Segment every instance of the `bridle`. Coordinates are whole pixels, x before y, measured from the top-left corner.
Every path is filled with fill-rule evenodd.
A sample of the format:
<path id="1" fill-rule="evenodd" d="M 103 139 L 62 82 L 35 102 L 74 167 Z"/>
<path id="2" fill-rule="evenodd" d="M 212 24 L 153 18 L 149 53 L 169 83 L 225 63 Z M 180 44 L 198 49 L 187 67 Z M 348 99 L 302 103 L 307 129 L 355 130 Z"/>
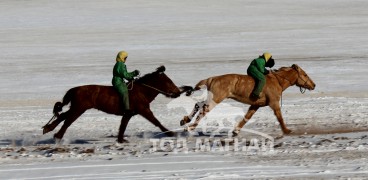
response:
<path id="1" fill-rule="evenodd" d="M 158 89 L 152 86 L 142 83 L 141 84 L 143 85 L 150 88 L 155 90 L 158 91 L 158 92 L 171 97 L 172 96 L 174 96 L 174 93 L 168 93 Z"/>
<path id="2" fill-rule="evenodd" d="M 289 85 L 292 85 L 292 82 L 288 79 L 284 77 L 277 74 L 278 73 L 272 73 L 275 75 L 279 83 L 281 85 L 279 78 L 277 78 L 277 77 L 281 77 L 283 81 L 284 80 L 285 80 L 289 82 Z M 301 93 L 304 94 L 306 90 L 306 88 L 301 87 L 303 86 L 308 82 L 306 81 L 303 79 L 302 79 L 304 82 L 305 83 L 301 86 L 299 86 L 300 90 Z M 297 81 L 300 77 L 299 71 L 293 68 L 292 69 L 296 71 L 297 71 L 298 75 Z M 281 101 L 280 103 L 282 108 L 282 92 L 281 94 Z"/>
<path id="3" fill-rule="evenodd" d="M 300 88 L 300 92 L 303 94 L 304 94 L 306 90 L 307 89 L 302 87 L 309 81 L 306 81 L 302 78 L 300 78 L 300 74 L 299 71 L 293 68 L 292 69 L 296 71 L 297 71 L 298 76 L 297 80 L 300 79 L 304 81 L 303 85 L 297 86 Z M 292 86 L 292 82 L 288 79 L 284 77 L 277 74 L 278 73 L 272 73 L 275 75 L 282 78 L 284 80 L 288 81 L 290 86 L 291 84 Z M 280 85 L 281 85 L 279 78 L 276 79 L 278 80 Z"/>

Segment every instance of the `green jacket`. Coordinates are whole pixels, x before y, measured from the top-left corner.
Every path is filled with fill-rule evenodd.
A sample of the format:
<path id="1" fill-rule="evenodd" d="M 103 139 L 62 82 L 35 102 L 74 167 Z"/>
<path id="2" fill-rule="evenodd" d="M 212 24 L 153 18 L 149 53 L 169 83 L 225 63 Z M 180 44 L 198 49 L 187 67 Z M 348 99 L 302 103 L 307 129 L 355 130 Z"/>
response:
<path id="1" fill-rule="evenodd" d="M 249 66 L 247 70 L 248 74 L 250 73 L 248 72 L 254 72 L 252 73 L 259 72 L 265 75 L 268 74 L 268 70 L 265 67 L 266 63 L 265 59 L 264 59 L 260 57 L 261 58 L 254 59 Z"/>
<path id="2" fill-rule="evenodd" d="M 252 92 L 253 95 L 259 96 L 266 82 L 266 80 L 265 75 L 268 74 L 268 70 L 265 68 L 266 64 L 266 60 L 260 57 L 261 58 L 254 59 L 249 66 L 247 70 L 247 74 L 251 76 L 256 80 L 255 87 Z"/>
<path id="3" fill-rule="evenodd" d="M 115 87 L 115 85 L 120 85 L 124 83 L 125 85 L 124 79 L 129 80 L 131 80 L 138 74 L 134 71 L 129 73 L 127 70 L 125 63 L 120 61 L 117 61 L 113 69 L 113 74 L 112 83 Z"/>

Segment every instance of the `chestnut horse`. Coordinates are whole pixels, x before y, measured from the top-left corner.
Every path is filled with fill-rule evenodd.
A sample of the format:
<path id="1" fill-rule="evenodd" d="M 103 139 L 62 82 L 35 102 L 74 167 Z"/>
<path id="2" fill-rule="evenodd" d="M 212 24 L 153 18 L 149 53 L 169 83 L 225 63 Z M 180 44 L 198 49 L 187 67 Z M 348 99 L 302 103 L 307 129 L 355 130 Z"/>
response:
<path id="1" fill-rule="evenodd" d="M 193 110 L 189 115 L 184 117 L 180 122 L 181 126 L 190 122 L 199 110 L 199 114 L 194 122 L 186 128 L 193 131 L 203 117 L 219 103 L 223 101 L 224 99 L 229 98 L 233 99 L 239 102 L 249 104 L 250 106 L 244 118 L 238 123 L 233 131 L 233 136 L 236 136 L 240 131 L 240 130 L 252 116 L 260 107 L 268 106 L 273 110 L 275 115 L 281 126 L 283 133 L 288 134 L 291 132 L 285 125 L 280 109 L 280 101 L 283 91 L 289 87 L 295 85 L 301 88 L 305 88 L 312 91 L 315 87 L 315 84 L 308 76 L 298 65 L 295 64 L 290 67 L 283 67 L 276 71 L 268 74 L 266 77 L 266 84 L 264 87 L 259 99 L 255 100 L 250 99 L 250 95 L 254 87 L 255 83 L 254 79 L 248 75 L 230 74 L 212 77 L 200 81 L 193 90 L 199 90 L 205 85 L 211 96 L 205 101 L 196 103 Z M 187 94 L 188 96 L 193 92 L 188 90 Z"/>
<path id="2" fill-rule="evenodd" d="M 62 102 L 58 102 L 55 104 L 53 112 L 54 116 L 43 128 L 43 134 L 47 133 L 53 130 L 64 120 L 64 123 L 60 130 L 54 135 L 55 139 L 60 140 L 63 136 L 69 126 L 81 115 L 87 110 L 93 108 L 100 110 L 107 113 L 122 116 L 117 142 L 122 143 L 124 140 L 123 136 L 128 123 L 132 116 L 139 114 L 161 129 L 161 130 L 171 137 L 174 133 L 165 128 L 156 118 L 150 109 L 150 104 L 159 93 L 171 98 L 179 97 L 182 93 L 193 88 L 188 86 L 184 86 L 180 88 L 177 87 L 168 76 L 164 73 L 165 67 L 161 66 L 154 72 L 146 75 L 128 84 L 129 92 L 129 100 L 132 113 L 123 112 L 121 105 L 123 105 L 121 99 L 116 91 L 112 86 L 88 85 L 75 87 L 68 90 L 64 97 Z M 58 113 L 62 111 L 62 107 L 70 103 L 70 109 L 67 111 L 60 114 Z"/>

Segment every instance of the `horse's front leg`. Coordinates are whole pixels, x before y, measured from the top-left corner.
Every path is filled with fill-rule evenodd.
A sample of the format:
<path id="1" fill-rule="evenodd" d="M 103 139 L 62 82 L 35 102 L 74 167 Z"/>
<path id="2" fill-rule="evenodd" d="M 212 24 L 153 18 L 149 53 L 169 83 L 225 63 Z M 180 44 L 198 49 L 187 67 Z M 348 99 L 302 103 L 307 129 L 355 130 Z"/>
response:
<path id="1" fill-rule="evenodd" d="M 259 106 L 255 106 L 253 105 L 251 106 L 250 106 L 246 114 L 243 119 L 239 122 L 238 123 L 232 133 L 233 133 L 233 136 L 237 136 L 240 132 L 241 128 L 249 121 L 254 114 L 259 108 Z"/>
<path id="2" fill-rule="evenodd" d="M 292 131 L 286 127 L 286 124 L 284 122 L 281 111 L 280 106 L 278 102 L 270 104 L 270 106 L 273 110 L 276 117 L 277 117 L 277 121 L 278 120 L 282 130 L 284 134 L 290 134 Z"/>
<path id="3" fill-rule="evenodd" d="M 124 139 L 124 135 L 125 131 L 130 119 L 131 119 L 132 115 L 128 114 L 127 114 L 123 116 L 121 120 L 120 128 L 119 129 L 118 140 L 117 138 L 118 143 L 129 142 L 125 140 Z"/>
<path id="4" fill-rule="evenodd" d="M 153 114 L 151 110 L 150 110 L 148 106 L 147 108 L 140 112 L 139 114 L 141 115 L 148 120 L 157 127 L 159 127 L 161 131 L 165 133 L 166 135 L 171 136 L 175 136 L 175 133 L 169 130 L 161 124 Z"/>

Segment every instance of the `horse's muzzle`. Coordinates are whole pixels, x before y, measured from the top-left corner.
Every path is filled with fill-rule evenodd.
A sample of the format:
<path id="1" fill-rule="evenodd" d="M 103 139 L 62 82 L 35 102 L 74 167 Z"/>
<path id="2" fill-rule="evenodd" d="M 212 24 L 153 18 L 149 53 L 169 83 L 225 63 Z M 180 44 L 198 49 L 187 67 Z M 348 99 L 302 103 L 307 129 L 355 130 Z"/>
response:
<path id="1" fill-rule="evenodd" d="M 311 90 L 314 90 L 316 86 L 315 83 L 312 82 L 311 85 L 312 86 L 307 89 Z"/>
<path id="2" fill-rule="evenodd" d="M 175 98 L 179 97 L 181 93 L 173 93 L 168 96 L 171 98 Z"/>
<path id="3" fill-rule="evenodd" d="M 308 81 L 302 86 L 300 86 L 309 90 L 314 90 L 316 85 L 315 84 L 313 81 L 310 80 Z"/>

